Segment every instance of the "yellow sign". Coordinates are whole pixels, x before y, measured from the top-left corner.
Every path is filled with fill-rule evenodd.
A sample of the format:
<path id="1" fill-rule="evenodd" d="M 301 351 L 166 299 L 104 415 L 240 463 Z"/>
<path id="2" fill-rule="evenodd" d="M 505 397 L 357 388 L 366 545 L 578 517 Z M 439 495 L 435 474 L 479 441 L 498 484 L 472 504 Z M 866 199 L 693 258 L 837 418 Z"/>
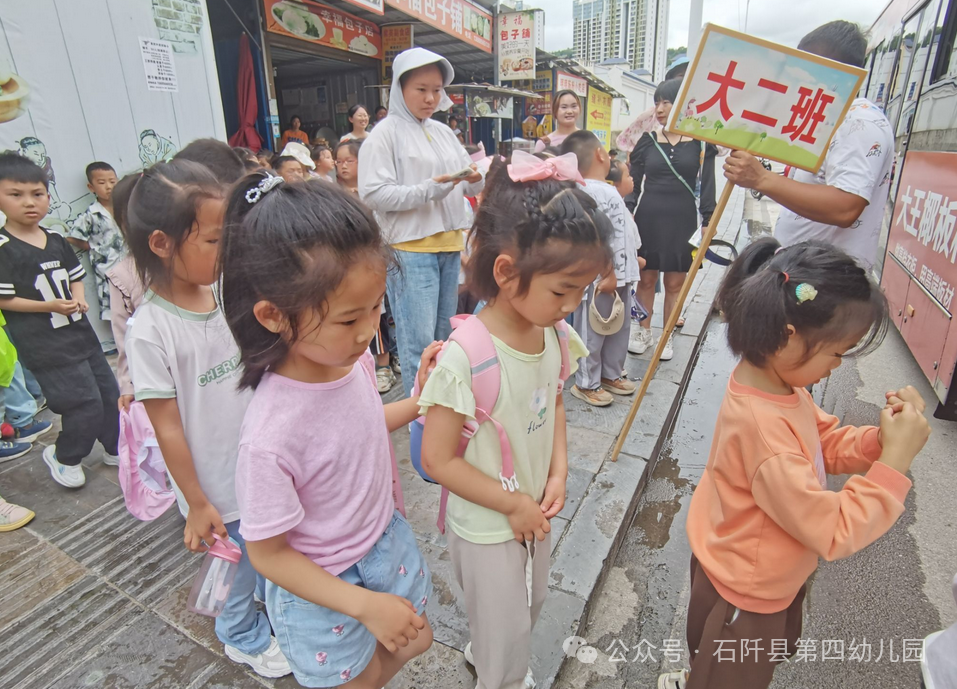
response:
<path id="1" fill-rule="evenodd" d="M 610 95 L 589 85 L 588 90 L 586 109 L 587 114 L 586 129 L 594 133 L 606 148 L 610 146 L 612 99 Z"/>
<path id="2" fill-rule="evenodd" d="M 667 130 L 811 171 L 817 171 L 823 163 L 831 137 L 843 120 L 866 75 L 864 70 L 717 26 L 708 24 L 673 108 Z"/>
<path id="3" fill-rule="evenodd" d="M 391 78 L 393 62 L 396 55 L 413 46 L 413 28 L 410 24 L 382 26 L 381 30 L 383 54 L 382 68 L 383 80 L 388 83 Z"/>

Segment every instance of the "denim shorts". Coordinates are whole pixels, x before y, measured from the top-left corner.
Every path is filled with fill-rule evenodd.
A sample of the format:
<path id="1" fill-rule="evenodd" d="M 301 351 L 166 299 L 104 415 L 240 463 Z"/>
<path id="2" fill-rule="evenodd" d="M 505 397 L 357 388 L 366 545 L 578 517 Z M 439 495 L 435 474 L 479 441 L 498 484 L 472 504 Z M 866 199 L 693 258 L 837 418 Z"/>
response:
<path id="1" fill-rule="evenodd" d="M 360 622 L 341 613 L 310 603 L 267 581 L 266 604 L 276 636 L 299 684 L 306 687 L 335 687 L 354 679 L 364 671 L 376 650 L 377 640 Z M 404 517 L 396 511 L 387 529 L 368 553 L 357 563 L 338 575 L 341 580 L 376 592 L 393 594 L 408 599 L 415 607 L 418 614 L 423 614 L 432 591 L 431 576 L 428 566 L 418 548 L 413 532 Z"/>

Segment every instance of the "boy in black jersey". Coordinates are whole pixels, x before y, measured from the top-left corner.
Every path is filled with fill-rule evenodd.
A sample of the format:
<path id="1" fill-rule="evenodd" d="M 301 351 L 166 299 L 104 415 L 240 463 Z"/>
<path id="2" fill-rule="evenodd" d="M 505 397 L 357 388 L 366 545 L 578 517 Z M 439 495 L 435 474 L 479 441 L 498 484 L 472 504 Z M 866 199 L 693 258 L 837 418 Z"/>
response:
<path id="1" fill-rule="evenodd" d="M 116 465 L 119 425 L 117 403 L 119 392 L 115 377 L 102 352 L 98 339 L 85 315 L 88 308 L 82 282 L 85 273 L 70 246 L 63 237 L 39 226 L 49 207 L 48 181 L 44 170 L 24 157 L 10 153 L 0 154 L 0 210 L 8 220 L 0 232 L 0 308 L 6 317 L 11 337 L 25 366 L 33 372 L 52 411 L 61 415 L 62 429 L 56 444 L 45 449 L 43 457 L 55 482 L 76 489 L 86 482 L 80 461 L 91 451 L 96 440 L 100 440 L 107 454 L 106 464 Z"/>

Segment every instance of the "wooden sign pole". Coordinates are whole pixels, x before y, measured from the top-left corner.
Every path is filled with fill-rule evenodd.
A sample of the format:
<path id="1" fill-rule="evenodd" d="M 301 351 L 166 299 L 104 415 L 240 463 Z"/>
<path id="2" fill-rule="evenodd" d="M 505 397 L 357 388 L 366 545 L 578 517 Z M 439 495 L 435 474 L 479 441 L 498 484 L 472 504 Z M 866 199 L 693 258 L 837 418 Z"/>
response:
<path id="1" fill-rule="evenodd" d="M 711 242 L 716 234 L 718 225 L 735 185 L 730 182 L 726 182 L 712 215 L 706 232 L 704 232 L 701 244 L 697 251 L 677 298 L 676 304 L 665 325 L 639 389 L 635 397 L 613 450 L 611 460 L 616 461 L 646 393 L 659 364 L 661 354 L 675 327 L 683 306 L 697 273 L 701 266 Z"/>

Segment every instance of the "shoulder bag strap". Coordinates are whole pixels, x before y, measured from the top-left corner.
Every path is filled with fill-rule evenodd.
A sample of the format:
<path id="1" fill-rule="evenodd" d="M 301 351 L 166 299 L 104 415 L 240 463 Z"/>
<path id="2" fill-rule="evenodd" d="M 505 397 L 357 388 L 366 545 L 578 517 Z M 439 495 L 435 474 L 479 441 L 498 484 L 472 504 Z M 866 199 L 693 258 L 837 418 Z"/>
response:
<path id="1" fill-rule="evenodd" d="M 697 200 L 697 196 L 694 190 L 680 174 L 675 169 L 668 156 L 659 145 L 656 135 L 651 134 L 652 141 L 666 163 L 674 175 L 691 194 Z M 702 149 L 702 163 L 703 161 L 703 147 Z"/>

